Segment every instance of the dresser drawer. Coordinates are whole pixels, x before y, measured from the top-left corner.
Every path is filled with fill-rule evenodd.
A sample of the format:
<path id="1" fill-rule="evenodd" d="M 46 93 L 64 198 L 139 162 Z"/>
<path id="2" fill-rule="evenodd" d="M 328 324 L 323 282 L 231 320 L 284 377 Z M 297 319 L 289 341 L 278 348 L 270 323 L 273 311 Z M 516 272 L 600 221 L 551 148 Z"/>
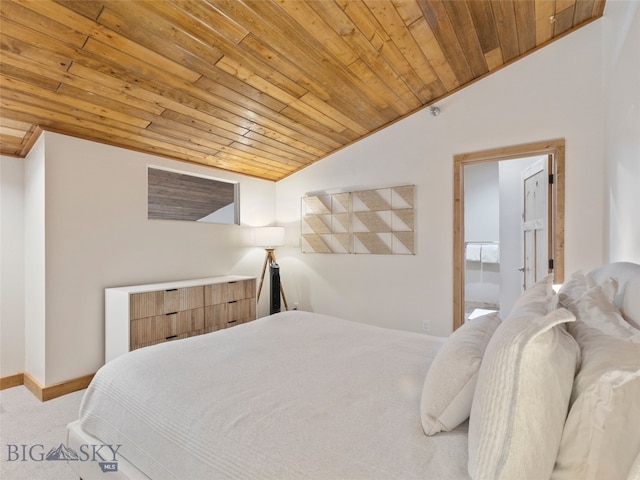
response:
<path id="1" fill-rule="evenodd" d="M 176 288 L 178 289 L 165 290 L 165 313 L 170 313 L 204 307 L 204 286 L 196 286 L 198 287 Z"/>
<path id="2" fill-rule="evenodd" d="M 151 292 L 139 293 L 130 295 L 130 319 L 137 319 L 172 313 L 202 307 L 204 306 L 204 286 L 196 286 L 198 287 L 177 288 Z"/>
<path id="3" fill-rule="evenodd" d="M 179 312 L 132 320 L 130 326 L 130 348 L 135 349 L 153 342 L 157 343 L 163 341 L 177 338 L 194 331 L 201 331 L 204 327 L 204 307 L 194 309 L 184 310 Z"/>
<path id="4" fill-rule="evenodd" d="M 255 297 L 256 286 L 255 279 L 250 279 L 246 280 L 243 280 L 217 284 L 205 285 L 205 306 L 213 305 Z"/>
<path id="5" fill-rule="evenodd" d="M 175 334 L 180 334 L 190 332 L 196 330 L 200 330 L 204 328 L 204 314 L 205 308 L 203 307 L 194 309 L 181 311 L 176 314 Z"/>
<path id="6" fill-rule="evenodd" d="M 157 291 L 155 292 L 151 292 L 132 294 L 130 297 L 130 318 L 133 320 L 165 314 L 165 291 Z"/>
<path id="7" fill-rule="evenodd" d="M 130 347 L 132 350 L 150 342 L 159 341 L 163 341 L 172 336 L 171 331 L 171 325 L 175 320 L 175 315 L 158 315 L 158 316 L 136 319 L 132 320 L 130 326 L 131 330 L 130 335 Z"/>
<path id="8" fill-rule="evenodd" d="M 168 339 L 162 339 L 156 340 L 141 344 L 131 347 L 131 350 L 167 342 L 170 341 L 177 340 L 194 336 L 197 336 L 206 333 L 204 329 L 199 329 L 201 330 L 196 330 L 185 333 L 171 337 Z"/>
<path id="9" fill-rule="evenodd" d="M 256 307 L 254 298 L 249 298 L 230 302 L 213 305 L 205 307 L 205 330 L 216 326 L 215 330 L 232 326 L 254 320 L 256 315 Z"/>

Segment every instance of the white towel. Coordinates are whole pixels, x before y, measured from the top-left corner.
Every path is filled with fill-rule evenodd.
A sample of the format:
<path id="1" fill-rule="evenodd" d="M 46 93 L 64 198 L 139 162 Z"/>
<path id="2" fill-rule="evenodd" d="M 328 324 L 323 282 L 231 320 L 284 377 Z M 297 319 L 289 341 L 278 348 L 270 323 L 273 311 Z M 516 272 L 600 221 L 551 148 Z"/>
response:
<path id="1" fill-rule="evenodd" d="M 472 320 L 481 316 L 496 312 L 498 310 L 489 309 L 485 309 L 475 308 L 466 320 L 467 321 Z"/>
<path id="2" fill-rule="evenodd" d="M 466 249 L 466 260 L 471 261 L 480 261 L 481 259 L 482 246 L 479 244 L 467 244 Z"/>
<path id="3" fill-rule="evenodd" d="M 499 245 L 495 244 L 488 244 L 482 246 L 481 255 L 481 261 L 484 263 L 499 263 L 500 261 L 499 249 Z"/>

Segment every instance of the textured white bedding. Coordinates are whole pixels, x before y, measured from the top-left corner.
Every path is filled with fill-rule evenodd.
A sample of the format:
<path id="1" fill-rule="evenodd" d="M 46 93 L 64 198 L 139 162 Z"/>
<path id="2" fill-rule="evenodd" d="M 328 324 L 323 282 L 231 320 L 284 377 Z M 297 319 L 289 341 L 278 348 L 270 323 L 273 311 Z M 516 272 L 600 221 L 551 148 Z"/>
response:
<path id="1" fill-rule="evenodd" d="M 98 372 L 84 398 L 80 413 L 81 429 L 106 443 L 122 445 L 118 453 L 152 479 L 404 479 L 467 479 L 467 423 L 453 431 L 427 438 L 420 423 L 420 396 L 428 366 L 445 339 L 369 326 L 316 314 L 296 311 L 282 313 L 215 333 L 137 350 L 108 363 Z"/>

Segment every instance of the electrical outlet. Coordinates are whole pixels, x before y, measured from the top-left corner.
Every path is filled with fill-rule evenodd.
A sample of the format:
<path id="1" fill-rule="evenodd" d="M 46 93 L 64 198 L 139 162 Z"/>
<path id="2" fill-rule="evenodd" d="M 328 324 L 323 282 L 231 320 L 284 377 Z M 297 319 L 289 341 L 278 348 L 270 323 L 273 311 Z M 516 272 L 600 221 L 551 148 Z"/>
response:
<path id="1" fill-rule="evenodd" d="M 427 320 L 423 320 L 422 323 L 422 331 L 426 333 L 429 333 L 430 331 L 430 322 Z"/>

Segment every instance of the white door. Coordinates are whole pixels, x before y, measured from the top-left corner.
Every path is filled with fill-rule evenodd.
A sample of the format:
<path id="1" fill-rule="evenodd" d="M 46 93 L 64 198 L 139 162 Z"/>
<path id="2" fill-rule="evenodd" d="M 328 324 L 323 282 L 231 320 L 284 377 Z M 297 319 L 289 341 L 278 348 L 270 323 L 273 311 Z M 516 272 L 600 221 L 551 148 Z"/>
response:
<path id="1" fill-rule="evenodd" d="M 549 173 L 550 157 L 546 157 L 537 161 L 523 171 L 521 176 L 522 198 L 522 266 L 520 270 L 523 272 L 523 290 L 525 290 L 550 272 L 550 234 L 548 226 L 549 214 L 549 202 L 550 180 Z"/>

